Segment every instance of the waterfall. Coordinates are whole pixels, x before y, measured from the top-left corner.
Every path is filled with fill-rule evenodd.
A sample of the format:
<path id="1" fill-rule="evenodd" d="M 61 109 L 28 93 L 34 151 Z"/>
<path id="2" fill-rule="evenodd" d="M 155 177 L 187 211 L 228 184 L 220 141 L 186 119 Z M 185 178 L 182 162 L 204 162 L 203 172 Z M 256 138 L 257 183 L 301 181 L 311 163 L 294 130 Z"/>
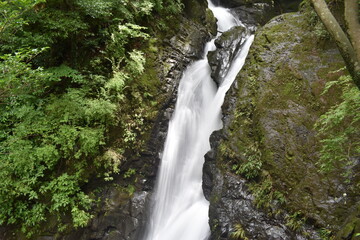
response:
<path id="1" fill-rule="evenodd" d="M 210 234 L 208 219 L 209 202 L 204 198 L 202 187 L 202 168 L 204 161 L 204 156 L 210 149 L 209 138 L 212 132 L 222 127 L 221 116 L 221 106 L 224 100 L 225 94 L 231 85 L 242 66 L 254 37 L 249 35 L 246 39 L 241 50 L 234 59 L 227 75 L 221 85 L 217 88 L 210 76 L 211 72 L 206 56 L 208 51 L 215 50 L 214 39 L 206 44 L 204 58 L 191 64 L 185 71 L 180 82 L 177 101 L 174 113 L 170 122 L 161 161 L 153 198 L 151 216 L 144 240 L 206 240 Z M 215 6 L 209 2 L 209 6 L 218 20 L 218 28 L 219 34 L 233 27 L 242 24 L 227 9 Z"/>

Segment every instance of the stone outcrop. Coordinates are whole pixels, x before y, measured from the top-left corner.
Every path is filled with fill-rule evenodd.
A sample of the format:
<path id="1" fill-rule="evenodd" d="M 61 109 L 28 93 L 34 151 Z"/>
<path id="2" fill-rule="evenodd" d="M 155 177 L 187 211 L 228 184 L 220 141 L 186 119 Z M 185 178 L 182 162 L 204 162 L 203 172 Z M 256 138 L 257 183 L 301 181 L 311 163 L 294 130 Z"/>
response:
<path id="1" fill-rule="evenodd" d="M 206 163 L 204 167 L 204 178 L 210 179 L 217 183 L 210 189 L 204 189 L 207 194 L 207 198 L 211 203 L 209 213 L 210 223 L 212 227 L 212 233 L 211 240 L 230 239 L 232 233 L 236 231 L 236 224 L 240 224 L 244 231 L 245 235 L 248 239 L 271 240 L 299 240 L 304 239 L 301 233 L 294 231 L 282 221 L 281 217 L 269 216 L 266 211 L 262 211 L 256 208 L 254 204 L 254 197 L 249 190 L 245 179 L 241 179 L 237 176 L 229 172 L 222 173 L 215 165 L 217 160 L 210 153 L 206 157 Z M 303 228 L 311 239 L 319 239 L 318 234 L 307 226 Z"/>
<path id="2" fill-rule="evenodd" d="M 229 8 L 233 8 L 235 7 L 247 5 L 248 6 L 258 3 L 262 3 L 273 4 L 274 1 L 272 0 L 215 0 L 212 2 L 216 5 L 224 6 L 225 7 Z"/>
<path id="3" fill-rule="evenodd" d="M 229 8 L 234 8 L 242 6 L 252 7 L 257 5 L 261 5 L 276 6 L 278 12 L 281 13 L 289 12 L 293 12 L 298 10 L 298 7 L 302 0 L 213 0 L 213 4 L 223 6 Z"/>
<path id="4" fill-rule="evenodd" d="M 218 0 L 213 2 L 218 5 L 229 7 L 231 12 L 240 19 L 242 23 L 249 29 L 247 30 L 242 26 L 235 27 L 222 34 L 215 42 L 217 49 L 214 51 L 210 51 L 207 56 L 211 70 L 211 76 L 218 86 L 221 84 L 229 69 L 230 64 L 240 49 L 245 36 L 250 33 L 254 33 L 257 27 L 261 26 L 268 22 L 270 19 L 284 11 L 295 11 L 299 5 L 299 1 L 295 0 L 291 1 L 281 1 L 253 0 L 242 0 L 224 1 Z"/>
<path id="5" fill-rule="evenodd" d="M 230 10 L 235 13 L 241 20 L 242 23 L 248 26 L 261 26 L 267 23 L 270 19 L 279 14 L 280 14 L 280 10 L 276 5 L 269 3 L 257 3 L 250 5 L 238 6 Z"/>
<path id="6" fill-rule="evenodd" d="M 241 44 L 242 44 L 246 36 L 247 32 L 245 27 L 241 26 L 236 26 L 221 35 L 220 37 L 215 40 L 215 44 L 217 48 L 216 50 L 208 52 L 207 58 L 211 69 L 211 76 L 212 78 L 218 86 L 222 83 L 228 72 L 232 62 L 234 58 L 237 54 L 241 48 Z"/>
<path id="7" fill-rule="evenodd" d="M 212 2 L 216 5 L 223 6 L 229 8 L 241 19 L 242 23 L 248 26 L 261 26 L 268 22 L 273 17 L 283 13 L 289 12 L 293 12 L 298 11 L 300 4 L 302 0 L 213 0 Z"/>

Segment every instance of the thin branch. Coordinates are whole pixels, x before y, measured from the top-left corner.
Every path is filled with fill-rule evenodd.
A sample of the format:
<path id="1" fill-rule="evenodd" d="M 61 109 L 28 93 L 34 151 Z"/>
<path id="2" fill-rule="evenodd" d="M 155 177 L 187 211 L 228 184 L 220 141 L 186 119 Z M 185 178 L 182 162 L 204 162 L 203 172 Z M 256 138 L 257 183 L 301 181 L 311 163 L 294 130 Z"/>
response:
<path id="1" fill-rule="evenodd" d="M 355 53 L 355 50 L 353 46 L 345 33 L 329 9 L 325 1 L 326 0 L 311 0 L 313 4 L 315 10 L 322 22 L 325 26 L 327 30 L 335 41 L 349 71 L 356 85 L 360 90 L 360 72 L 356 70 L 359 63 Z M 355 0 L 345 0 L 347 1 L 351 1 L 355 2 Z"/>

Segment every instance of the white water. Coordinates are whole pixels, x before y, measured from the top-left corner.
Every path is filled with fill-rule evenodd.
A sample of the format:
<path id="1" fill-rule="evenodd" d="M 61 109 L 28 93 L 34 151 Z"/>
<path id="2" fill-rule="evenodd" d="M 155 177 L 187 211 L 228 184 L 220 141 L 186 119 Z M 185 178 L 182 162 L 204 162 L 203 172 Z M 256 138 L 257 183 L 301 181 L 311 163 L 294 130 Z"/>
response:
<path id="1" fill-rule="evenodd" d="M 204 59 L 198 61 L 189 66 L 183 74 L 179 87 L 175 111 L 169 124 L 168 132 L 163 152 L 154 195 L 150 222 L 146 233 L 145 240 L 204 240 L 208 238 L 210 233 L 208 222 L 209 203 L 204 197 L 202 187 L 202 168 L 204 161 L 204 156 L 210 149 L 209 138 L 212 132 L 222 127 L 221 116 L 221 107 L 226 93 L 243 65 L 250 46 L 253 40 L 253 36 L 249 36 L 234 61 L 224 81 L 218 89 L 210 76 L 210 68 L 206 57 L 207 51 L 216 49 L 213 40 L 208 43 L 205 49 Z M 226 8 L 215 7 L 209 2 L 209 6 L 218 20 L 218 31 L 223 32 L 234 26 L 241 24 Z"/>

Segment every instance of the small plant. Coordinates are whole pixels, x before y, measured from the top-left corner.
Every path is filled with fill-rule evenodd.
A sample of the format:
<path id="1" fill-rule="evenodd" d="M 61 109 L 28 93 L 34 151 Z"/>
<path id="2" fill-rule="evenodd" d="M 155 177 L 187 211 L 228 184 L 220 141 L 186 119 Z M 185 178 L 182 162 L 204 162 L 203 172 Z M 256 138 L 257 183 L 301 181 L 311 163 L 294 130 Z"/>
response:
<path id="1" fill-rule="evenodd" d="M 219 147 L 218 147 L 220 155 L 227 160 L 235 159 L 236 155 L 236 153 L 229 147 L 227 142 L 223 141 L 219 144 Z"/>
<path id="2" fill-rule="evenodd" d="M 299 231 L 303 226 L 305 222 L 305 218 L 301 212 L 302 211 L 296 211 L 296 212 L 292 214 L 285 217 L 286 223 L 284 224 L 294 231 Z"/>
<path id="3" fill-rule="evenodd" d="M 234 225 L 234 230 L 235 231 L 231 232 L 230 236 L 232 239 L 239 240 L 249 240 L 246 236 L 245 231 L 240 223 Z"/>
<path id="4" fill-rule="evenodd" d="M 124 173 L 123 177 L 124 179 L 129 178 L 134 175 L 136 174 L 136 169 L 132 168 L 130 168 Z"/>
<path id="5" fill-rule="evenodd" d="M 98 174 L 99 176 L 103 175 L 105 181 L 109 181 L 113 180 L 112 174 L 118 174 L 120 171 L 120 166 L 124 158 L 123 153 L 124 155 L 124 150 L 122 149 L 115 150 L 111 149 L 108 149 L 103 155 L 96 158 L 95 161 L 95 165 L 98 167 L 103 166 L 106 170 L 104 173 Z"/>
<path id="6" fill-rule="evenodd" d="M 131 185 L 128 185 L 126 189 L 125 188 L 126 192 L 130 195 L 128 196 L 132 196 L 135 192 L 136 190 L 135 186 Z"/>
<path id="7" fill-rule="evenodd" d="M 320 238 L 323 240 L 331 240 L 335 237 L 331 236 L 332 235 L 332 231 L 326 228 L 322 228 L 317 232 L 319 232 Z"/>
<path id="8" fill-rule="evenodd" d="M 240 165 L 236 164 L 233 165 L 232 170 L 234 170 L 236 174 L 241 175 L 248 179 L 252 179 L 257 177 L 260 174 L 262 165 L 261 157 L 261 153 L 259 149 L 258 150 L 258 145 L 257 143 L 253 145 L 252 145 L 246 150 L 244 155 L 247 159 L 248 160 L 244 163 Z"/>
<path id="9" fill-rule="evenodd" d="M 260 184 L 254 183 L 250 185 L 250 189 L 254 196 L 254 203 L 257 208 L 269 208 L 271 203 L 275 201 L 280 204 L 284 204 L 286 202 L 286 198 L 285 197 L 282 193 L 278 191 L 273 188 L 273 184 L 271 179 L 268 175 Z"/>

